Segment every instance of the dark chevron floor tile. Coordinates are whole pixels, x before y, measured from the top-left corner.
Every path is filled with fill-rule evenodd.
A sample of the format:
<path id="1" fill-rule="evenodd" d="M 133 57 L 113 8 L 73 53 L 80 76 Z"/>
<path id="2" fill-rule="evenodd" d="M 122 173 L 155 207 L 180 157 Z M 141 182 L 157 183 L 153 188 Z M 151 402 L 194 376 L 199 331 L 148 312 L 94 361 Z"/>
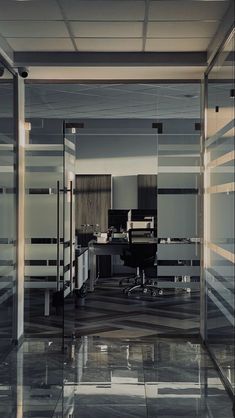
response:
<path id="1" fill-rule="evenodd" d="M 170 290 L 166 290 L 164 295 L 155 297 L 135 294 L 128 298 L 119 286 L 120 277 L 109 279 L 100 279 L 96 285 L 95 292 L 89 293 L 86 298 L 77 300 L 75 310 L 72 301 L 67 305 L 65 313 L 67 324 L 70 322 L 71 328 L 75 328 L 75 333 L 77 336 L 90 335 L 102 335 L 119 338 L 122 337 L 128 338 L 145 337 L 148 335 L 185 335 L 198 334 L 199 330 L 199 295 L 196 291 L 189 294 L 182 291 L 181 293 Z M 61 331 L 62 325 L 62 319 L 61 315 L 56 315 L 52 307 L 50 318 L 44 318 L 42 306 L 44 302 L 43 298 L 43 294 L 37 296 L 34 304 L 26 304 L 25 319 L 26 317 L 26 336 L 33 338 L 49 337 L 53 339 L 62 337 Z"/>
<path id="2" fill-rule="evenodd" d="M 199 332 L 199 296 L 198 292 L 189 294 L 170 291 L 166 291 L 164 295 L 155 297 L 138 295 L 134 294 L 128 298 L 123 294 L 122 290 L 119 286 L 119 278 L 106 279 L 100 279 L 93 293 L 89 293 L 85 300 L 79 301 L 76 312 L 75 325 L 77 335 L 103 335 L 116 338 L 124 337 L 128 338 L 144 337 L 154 335 L 197 335 Z M 82 315 L 78 315 L 81 311 Z"/>

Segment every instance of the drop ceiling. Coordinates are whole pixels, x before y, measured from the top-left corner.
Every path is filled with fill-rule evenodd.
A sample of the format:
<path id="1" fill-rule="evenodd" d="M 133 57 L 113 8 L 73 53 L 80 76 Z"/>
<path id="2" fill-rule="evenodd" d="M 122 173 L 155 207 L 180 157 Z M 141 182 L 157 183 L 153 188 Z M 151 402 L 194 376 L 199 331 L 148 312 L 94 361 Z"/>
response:
<path id="1" fill-rule="evenodd" d="M 216 31 L 229 5 L 229 0 L 135 0 L 30 0 L 26 1 L 0 0 L 0 33 L 14 51 L 102 51 L 106 52 L 125 51 L 137 52 L 178 51 L 205 51 Z"/>
<path id="2" fill-rule="evenodd" d="M 231 0 L 0 0 L 0 47 L 10 58 L 16 67 L 23 66 L 28 66 L 30 70 L 29 79 L 68 80 L 156 80 L 166 79 L 171 80 L 190 80 L 201 79 L 206 68 L 206 56 L 208 48 L 218 29 L 230 14 Z M 110 53 L 136 54 L 141 53 L 143 62 L 134 66 L 127 63 L 114 65 Z M 81 53 L 90 54 L 98 54 L 95 58 L 95 63 L 89 65 L 86 61 L 77 63 Z M 158 54 L 167 53 L 169 58 L 174 54 L 179 54 L 179 58 L 176 63 L 172 64 L 170 59 L 166 61 L 160 59 Z M 145 63 L 146 54 L 155 55 L 155 64 Z M 195 63 L 191 55 L 200 53 L 205 57 Z M 107 58 L 103 62 L 99 54 L 107 54 Z M 181 54 L 189 54 L 186 64 Z M 74 58 L 71 63 L 66 54 L 72 54 Z M 56 54 L 58 59 L 55 64 L 54 59 Z"/>

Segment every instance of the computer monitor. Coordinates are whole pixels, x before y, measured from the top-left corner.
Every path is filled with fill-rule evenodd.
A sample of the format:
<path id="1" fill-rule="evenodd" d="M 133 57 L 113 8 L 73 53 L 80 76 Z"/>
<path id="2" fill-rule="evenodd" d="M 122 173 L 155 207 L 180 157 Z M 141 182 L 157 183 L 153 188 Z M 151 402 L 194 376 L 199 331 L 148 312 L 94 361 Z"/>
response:
<path id="1" fill-rule="evenodd" d="M 120 229 L 126 230 L 126 226 L 127 222 L 129 209 L 112 209 L 108 210 L 108 226 L 109 228 L 113 227 L 118 231 L 122 230 Z"/>

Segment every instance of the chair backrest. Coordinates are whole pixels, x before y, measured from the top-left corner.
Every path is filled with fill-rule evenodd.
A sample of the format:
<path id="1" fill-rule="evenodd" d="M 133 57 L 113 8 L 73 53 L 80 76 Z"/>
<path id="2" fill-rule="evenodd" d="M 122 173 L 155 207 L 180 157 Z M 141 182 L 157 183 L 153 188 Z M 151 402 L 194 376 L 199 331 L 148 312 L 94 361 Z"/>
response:
<path id="1" fill-rule="evenodd" d="M 129 235 L 129 248 L 128 252 L 133 261 L 135 260 L 135 264 L 139 266 L 150 265 L 154 266 L 156 264 L 157 242 L 157 233 L 156 229 L 152 228 L 146 229 L 138 228 L 140 229 L 131 229 L 128 231 Z"/>
<path id="2" fill-rule="evenodd" d="M 156 244 L 157 247 L 157 229 L 155 228 L 135 228 L 133 229 L 129 229 L 128 232 L 129 245 L 136 244 Z"/>

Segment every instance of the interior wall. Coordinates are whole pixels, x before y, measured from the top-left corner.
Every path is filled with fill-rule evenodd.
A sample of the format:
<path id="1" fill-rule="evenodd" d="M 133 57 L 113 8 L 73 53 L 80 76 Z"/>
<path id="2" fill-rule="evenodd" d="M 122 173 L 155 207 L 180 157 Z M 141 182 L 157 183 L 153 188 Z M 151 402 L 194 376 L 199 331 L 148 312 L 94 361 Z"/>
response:
<path id="1" fill-rule="evenodd" d="M 130 209 L 128 208 L 137 209 L 138 207 L 138 194 L 137 175 L 130 175 L 126 176 L 114 176 L 112 182 L 112 191 L 113 189 L 112 197 L 112 204 L 114 209 Z"/>

